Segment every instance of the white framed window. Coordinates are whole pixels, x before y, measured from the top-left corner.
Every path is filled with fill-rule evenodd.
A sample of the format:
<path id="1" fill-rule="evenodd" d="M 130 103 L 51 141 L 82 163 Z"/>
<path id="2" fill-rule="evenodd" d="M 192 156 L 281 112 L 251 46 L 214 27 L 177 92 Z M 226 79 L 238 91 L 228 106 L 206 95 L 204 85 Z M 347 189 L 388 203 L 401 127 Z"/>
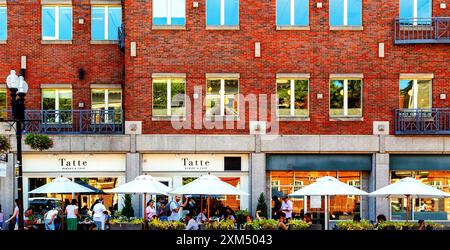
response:
<path id="1" fill-rule="evenodd" d="M 72 6 L 62 6 L 58 5 L 54 6 L 50 5 L 43 5 L 42 8 L 42 40 L 72 40 Z"/>
<path id="2" fill-rule="evenodd" d="M 330 26 L 362 26 L 362 0 L 330 0 L 329 5 L 329 18 Z"/>
<path id="3" fill-rule="evenodd" d="M 72 89 L 42 89 L 42 107 L 44 119 L 45 123 L 72 123 Z"/>
<path id="4" fill-rule="evenodd" d="M 122 116 L 122 89 L 91 89 L 91 106 L 93 114 L 97 123 L 117 123 L 121 122 Z"/>
<path id="5" fill-rule="evenodd" d="M 399 8 L 400 22 L 401 25 L 431 25 L 432 9 L 432 0 L 400 0 Z"/>
<path id="6" fill-rule="evenodd" d="M 362 117 L 362 79 L 331 79 L 330 84 L 330 117 Z"/>
<path id="7" fill-rule="evenodd" d="M 239 26 L 239 0 L 206 0 L 206 26 Z"/>
<path id="8" fill-rule="evenodd" d="M 277 26 L 307 26 L 309 23 L 309 0 L 276 0 L 276 20 Z"/>
<path id="9" fill-rule="evenodd" d="M 153 7 L 153 25 L 175 25 L 184 26 L 186 22 L 186 5 L 185 0 L 153 0 L 152 9 Z"/>
<path id="10" fill-rule="evenodd" d="M 304 187 L 304 181 L 298 180 L 294 180 L 293 191 L 294 192 Z"/>
<path id="11" fill-rule="evenodd" d="M 7 40 L 7 6 L 5 5 L 0 5 L 0 40 Z"/>
<path id="12" fill-rule="evenodd" d="M 219 79 L 209 78 L 207 81 L 206 106 L 206 112 L 207 116 L 218 116 L 237 117 L 239 114 L 239 78 L 223 78 Z"/>
<path id="13" fill-rule="evenodd" d="M 309 79 L 288 79 L 278 78 L 277 81 L 277 113 L 279 117 L 292 117 L 296 116 L 303 117 L 309 117 Z"/>
<path id="14" fill-rule="evenodd" d="M 401 79 L 400 82 L 400 98 L 399 96 L 400 102 L 399 107 L 406 109 L 428 109 L 432 108 L 432 80 L 422 79 Z"/>
<path id="15" fill-rule="evenodd" d="M 153 91 L 152 96 L 152 116 L 185 116 L 186 112 L 185 102 L 186 82 L 184 78 L 153 78 L 153 82 L 152 87 Z"/>
<path id="16" fill-rule="evenodd" d="M 281 191 L 281 187 L 280 180 L 273 180 L 272 179 L 271 184 L 272 189 L 274 189 L 278 191 Z"/>
<path id="17" fill-rule="evenodd" d="M 91 40 L 118 40 L 118 30 L 122 23 L 122 10 L 121 6 L 105 5 L 107 6 L 92 6 L 91 11 Z"/>

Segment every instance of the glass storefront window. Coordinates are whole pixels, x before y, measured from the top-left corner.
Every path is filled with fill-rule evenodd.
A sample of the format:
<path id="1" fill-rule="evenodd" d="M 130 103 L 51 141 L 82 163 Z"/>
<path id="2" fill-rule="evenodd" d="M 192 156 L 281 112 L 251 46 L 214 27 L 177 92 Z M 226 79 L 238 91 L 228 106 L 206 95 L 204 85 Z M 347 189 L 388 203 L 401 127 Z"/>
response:
<path id="1" fill-rule="evenodd" d="M 80 210 L 79 208 L 80 215 L 84 218 L 90 215 L 91 206 L 94 204 L 95 200 L 102 197 L 104 200 L 105 207 L 112 213 L 119 210 L 119 202 L 118 195 L 107 193 L 106 192 L 118 186 L 119 178 L 113 177 L 102 177 L 98 178 L 68 178 L 78 183 L 83 183 L 92 187 L 98 190 L 98 193 L 86 194 L 77 194 L 73 198 L 78 200 Z M 59 208 L 63 207 L 65 199 L 72 200 L 72 194 L 50 194 L 46 195 L 42 194 L 29 194 L 28 203 L 28 208 L 32 208 L 36 214 L 43 215 L 45 212 L 47 204 L 57 205 Z M 27 189 L 30 191 L 51 182 L 54 178 L 29 178 L 28 181 L 29 188 Z"/>
<path id="2" fill-rule="evenodd" d="M 414 216 L 415 220 L 423 219 L 426 220 L 450 220 L 450 198 L 445 199 L 437 198 L 422 198 L 413 200 L 414 206 Z M 406 177 L 411 177 L 421 181 L 423 183 L 434 187 L 446 192 L 450 192 L 450 171 L 391 171 L 391 184 Z M 391 212 L 392 220 L 405 220 L 406 210 L 406 203 L 405 199 L 397 199 L 391 198 Z"/>
<path id="3" fill-rule="evenodd" d="M 270 171 L 272 198 L 275 195 L 281 198 L 305 186 L 314 183 L 316 179 L 326 176 L 332 176 L 337 178 L 343 182 L 361 189 L 361 181 L 362 173 L 358 171 Z M 331 220 L 352 220 L 355 215 L 360 215 L 360 196 L 335 196 L 330 198 L 329 208 L 330 212 Z M 303 216 L 305 205 L 303 197 L 301 198 L 291 198 L 294 204 L 293 209 L 293 217 L 299 218 Z M 307 203 L 307 211 L 311 213 L 322 214 L 324 213 L 324 199 L 322 199 L 321 208 L 311 208 L 309 200 Z"/>

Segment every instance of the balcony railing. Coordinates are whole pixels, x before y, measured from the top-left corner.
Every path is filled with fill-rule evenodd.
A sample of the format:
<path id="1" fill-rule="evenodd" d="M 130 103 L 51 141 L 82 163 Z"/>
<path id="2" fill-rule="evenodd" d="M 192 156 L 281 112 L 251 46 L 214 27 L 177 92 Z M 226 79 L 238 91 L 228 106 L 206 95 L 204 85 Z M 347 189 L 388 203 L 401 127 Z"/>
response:
<path id="1" fill-rule="evenodd" d="M 395 44 L 413 44 L 436 43 L 450 43 L 450 17 L 434 17 L 430 18 L 395 18 Z"/>
<path id="2" fill-rule="evenodd" d="M 64 134 L 123 134 L 123 114 L 122 110 L 26 110 L 25 114 L 24 133 Z M 2 114 L 3 119 L 11 120 L 11 111 L 3 111 Z"/>
<path id="3" fill-rule="evenodd" d="M 450 134 L 450 108 L 435 108 L 431 109 L 395 109 L 395 134 L 400 135 L 445 135 Z"/>

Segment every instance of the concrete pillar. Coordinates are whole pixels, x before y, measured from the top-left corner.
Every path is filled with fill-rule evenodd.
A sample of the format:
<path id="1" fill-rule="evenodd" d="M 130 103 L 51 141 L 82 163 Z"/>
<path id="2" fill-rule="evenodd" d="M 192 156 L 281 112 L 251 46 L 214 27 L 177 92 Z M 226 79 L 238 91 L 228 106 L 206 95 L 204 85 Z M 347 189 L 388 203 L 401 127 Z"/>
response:
<path id="1" fill-rule="evenodd" d="M 374 189 L 377 190 L 390 184 L 389 156 L 389 154 L 375 154 L 375 169 L 373 170 L 374 174 Z M 390 218 L 390 203 L 389 199 L 383 198 L 375 198 L 375 217 L 380 214 L 384 214 L 388 218 Z"/>
<path id="2" fill-rule="evenodd" d="M 1 204 L 5 219 L 6 220 L 9 215 L 13 213 L 14 208 L 15 190 L 15 181 L 14 154 L 10 153 L 12 154 L 8 154 L 8 159 L 6 171 L 6 177 L 0 177 L 0 204 Z"/>
<path id="3" fill-rule="evenodd" d="M 140 175 L 141 171 L 141 158 L 139 153 L 127 153 L 126 160 L 126 182 L 132 181 L 133 180 L 138 176 Z M 141 205 L 143 201 L 141 195 L 132 195 L 132 201 L 133 207 L 135 214 L 135 216 L 139 216 L 144 213 L 140 209 L 142 209 L 142 205 Z M 119 201 L 122 202 L 124 201 Z"/>
<path id="4" fill-rule="evenodd" d="M 251 156 L 251 194 L 251 214 L 255 215 L 258 199 L 261 193 L 265 195 L 267 201 L 266 184 L 266 153 L 252 153 Z M 267 203 L 268 207 L 271 205 Z"/>
<path id="5" fill-rule="evenodd" d="M 370 219 L 369 210 L 370 212 L 369 198 L 366 196 L 362 196 L 361 201 L 361 218 L 368 219 Z M 365 172 L 362 172 L 362 176 L 361 189 L 367 192 L 368 192 L 370 184 L 370 174 L 371 173 L 363 171 Z"/>

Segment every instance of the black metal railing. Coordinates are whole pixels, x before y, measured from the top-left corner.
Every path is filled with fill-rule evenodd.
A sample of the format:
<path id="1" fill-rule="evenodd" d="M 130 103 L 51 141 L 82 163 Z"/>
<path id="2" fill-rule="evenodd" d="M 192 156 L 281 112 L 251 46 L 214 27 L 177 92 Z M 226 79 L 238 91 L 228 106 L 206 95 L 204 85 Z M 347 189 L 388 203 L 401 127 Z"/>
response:
<path id="1" fill-rule="evenodd" d="M 24 133 L 64 134 L 122 134 L 124 129 L 123 126 L 123 110 L 26 110 L 25 112 Z M 6 121 L 10 120 L 12 111 L 2 111 L 0 117 L 0 121 Z"/>
<path id="2" fill-rule="evenodd" d="M 408 44 L 431 43 L 450 43 L 450 17 L 433 17 L 431 18 L 395 18 L 395 44 Z"/>
<path id="3" fill-rule="evenodd" d="M 119 40 L 118 42 L 119 48 L 123 53 L 125 49 L 125 26 L 122 22 L 122 24 L 118 29 L 118 40 Z"/>
<path id="4" fill-rule="evenodd" d="M 395 109 L 395 134 L 400 135 L 429 135 L 450 134 L 450 108 L 435 108 L 431 109 Z"/>

